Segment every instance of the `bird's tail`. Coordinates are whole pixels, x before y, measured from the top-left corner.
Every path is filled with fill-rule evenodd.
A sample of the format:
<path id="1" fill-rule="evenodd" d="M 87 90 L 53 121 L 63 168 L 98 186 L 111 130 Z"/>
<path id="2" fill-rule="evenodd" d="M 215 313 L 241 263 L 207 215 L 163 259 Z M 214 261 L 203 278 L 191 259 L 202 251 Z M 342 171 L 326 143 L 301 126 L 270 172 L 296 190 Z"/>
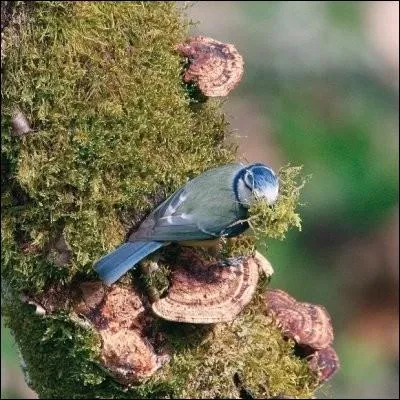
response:
<path id="1" fill-rule="evenodd" d="M 145 257 L 158 249 L 165 244 L 161 242 L 151 241 L 137 241 L 133 242 L 127 242 L 120 246 L 112 252 L 103 257 L 95 264 L 94 268 L 106 285 L 111 285 L 136 264 Z"/>

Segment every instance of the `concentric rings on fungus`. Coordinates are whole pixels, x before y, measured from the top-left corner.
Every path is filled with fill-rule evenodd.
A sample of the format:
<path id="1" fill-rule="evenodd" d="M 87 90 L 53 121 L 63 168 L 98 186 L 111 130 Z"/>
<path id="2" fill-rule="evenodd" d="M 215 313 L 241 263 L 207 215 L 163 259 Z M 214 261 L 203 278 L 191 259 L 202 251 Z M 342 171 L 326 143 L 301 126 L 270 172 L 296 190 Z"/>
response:
<path id="1" fill-rule="evenodd" d="M 189 66 L 185 73 L 183 78 L 185 82 L 194 82 L 205 96 L 214 97 L 227 96 L 231 90 L 235 88 L 240 81 L 242 77 L 244 69 L 244 62 L 242 57 L 234 46 L 230 44 L 223 43 L 211 38 L 202 36 L 190 37 L 186 42 L 176 46 L 176 50 L 182 55 L 188 58 L 189 62 Z"/>
<path id="2" fill-rule="evenodd" d="M 80 294 L 74 307 L 75 312 L 85 316 L 101 336 L 102 344 L 100 359 L 102 364 L 116 380 L 125 385 L 132 384 L 137 384 L 148 378 L 170 360 L 170 356 L 166 353 L 160 344 L 161 336 L 153 324 L 154 320 L 147 312 L 138 293 L 132 288 L 125 288 L 114 285 L 107 291 L 100 281 L 83 283 L 79 286 Z M 147 332 L 152 332 L 151 338 Z"/>
<path id="3" fill-rule="evenodd" d="M 330 379 L 340 368 L 340 362 L 337 354 L 331 345 L 334 338 L 333 330 L 330 317 L 326 309 L 320 305 L 316 305 L 296 301 L 293 297 L 281 290 L 275 289 L 270 289 L 265 292 L 264 298 L 267 309 L 267 314 L 272 315 L 278 327 L 281 328 L 283 336 L 294 340 L 305 354 L 309 367 L 318 378 L 319 383 L 323 383 Z"/>
<path id="4" fill-rule="evenodd" d="M 299 302 L 282 290 L 274 289 L 269 289 L 265 295 L 265 299 L 268 313 L 274 317 L 277 324 L 282 330 L 284 336 L 291 338 L 298 344 L 309 347 L 316 350 L 326 348 L 333 342 L 334 336 L 330 316 L 323 306 Z"/>
<path id="5" fill-rule="evenodd" d="M 152 308 L 155 314 L 164 319 L 172 321 L 204 324 L 225 322 L 232 321 L 250 301 L 255 291 L 259 276 L 258 267 L 253 258 L 249 258 L 237 266 L 221 266 L 205 262 L 189 249 L 185 249 L 186 258 L 181 259 L 180 265 L 175 266 L 172 273 L 172 281 L 167 296 L 153 303 Z"/>

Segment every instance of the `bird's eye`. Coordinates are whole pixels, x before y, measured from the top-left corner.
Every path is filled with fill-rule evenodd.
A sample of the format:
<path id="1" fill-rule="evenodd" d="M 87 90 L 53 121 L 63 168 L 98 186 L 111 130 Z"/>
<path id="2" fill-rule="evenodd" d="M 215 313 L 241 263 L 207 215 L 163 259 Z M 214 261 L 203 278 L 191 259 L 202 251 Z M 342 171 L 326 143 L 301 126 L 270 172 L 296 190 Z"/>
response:
<path id="1" fill-rule="evenodd" d="M 247 170 L 244 176 L 244 181 L 247 187 L 253 191 L 254 189 L 254 177 L 252 172 Z"/>

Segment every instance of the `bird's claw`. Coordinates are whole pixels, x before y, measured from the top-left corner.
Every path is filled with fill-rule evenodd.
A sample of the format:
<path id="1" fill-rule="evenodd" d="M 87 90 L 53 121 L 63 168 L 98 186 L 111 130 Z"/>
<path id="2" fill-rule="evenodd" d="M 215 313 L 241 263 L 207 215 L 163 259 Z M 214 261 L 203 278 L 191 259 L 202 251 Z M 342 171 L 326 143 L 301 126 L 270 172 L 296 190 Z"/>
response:
<path id="1" fill-rule="evenodd" d="M 218 261 L 215 265 L 219 267 L 238 267 L 242 265 L 243 263 L 247 258 L 246 256 L 238 256 L 236 257 L 232 257 L 221 260 Z"/>

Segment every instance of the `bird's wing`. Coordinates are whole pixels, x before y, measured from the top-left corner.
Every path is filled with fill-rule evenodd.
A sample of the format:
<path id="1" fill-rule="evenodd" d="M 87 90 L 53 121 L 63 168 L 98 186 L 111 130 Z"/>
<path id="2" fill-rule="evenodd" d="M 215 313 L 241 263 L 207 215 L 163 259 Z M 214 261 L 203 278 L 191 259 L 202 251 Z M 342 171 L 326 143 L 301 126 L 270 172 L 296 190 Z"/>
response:
<path id="1" fill-rule="evenodd" d="M 189 182 L 170 197 L 151 213 L 141 226 L 137 232 L 133 234 L 130 240 L 136 240 L 147 239 L 165 241 L 202 240 L 211 239 L 221 236 L 226 228 L 237 221 L 241 217 L 242 208 L 236 201 L 232 186 L 233 178 L 237 170 L 243 167 L 239 165 L 232 165 L 219 168 L 217 172 L 210 170 Z"/>

